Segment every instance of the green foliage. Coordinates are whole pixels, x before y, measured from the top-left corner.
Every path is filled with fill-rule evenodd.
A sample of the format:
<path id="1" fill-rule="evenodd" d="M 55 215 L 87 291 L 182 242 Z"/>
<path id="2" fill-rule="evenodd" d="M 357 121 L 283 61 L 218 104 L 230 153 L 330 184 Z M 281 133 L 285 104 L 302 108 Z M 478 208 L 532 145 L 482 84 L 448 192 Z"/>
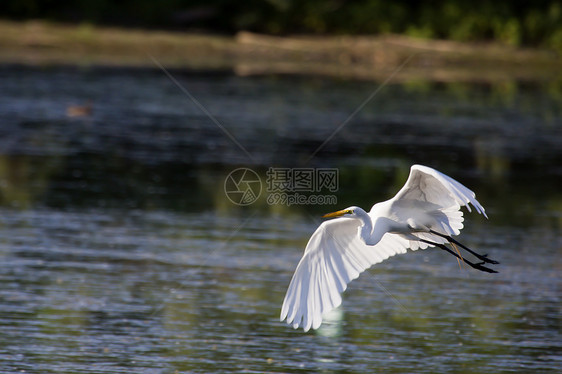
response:
<path id="1" fill-rule="evenodd" d="M 560 53 L 562 53 L 562 29 L 558 29 L 551 35 L 550 36 L 546 42 L 546 46 Z"/>
<path id="2" fill-rule="evenodd" d="M 521 29 L 520 24 L 517 20 L 512 18 L 503 23 L 501 20 L 497 20 L 494 24 L 494 38 L 506 44 L 515 46 L 520 45 L 521 39 Z"/>
<path id="3" fill-rule="evenodd" d="M 562 6 L 560 0 L 541 0 L 533 2 L 513 1 L 474 0 L 470 2 L 458 0 L 442 0 L 419 2 L 404 0 L 391 1 L 379 0 L 251 0 L 243 2 L 228 0 L 164 0 L 156 2 L 152 0 L 125 0 L 121 1 L 101 0 L 58 1 L 50 0 L 4 0 L 0 10 L 0 17 L 20 19 L 40 18 L 58 21 L 85 22 L 131 26 L 205 30 L 230 33 L 242 30 L 279 34 L 311 33 L 354 34 L 400 33 L 423 38 L 441 38 L 462 41 L 496 40 L 507 45 L 518 46 L 522 45 L 543 46 L 560 51 L 562 47 Z"/>

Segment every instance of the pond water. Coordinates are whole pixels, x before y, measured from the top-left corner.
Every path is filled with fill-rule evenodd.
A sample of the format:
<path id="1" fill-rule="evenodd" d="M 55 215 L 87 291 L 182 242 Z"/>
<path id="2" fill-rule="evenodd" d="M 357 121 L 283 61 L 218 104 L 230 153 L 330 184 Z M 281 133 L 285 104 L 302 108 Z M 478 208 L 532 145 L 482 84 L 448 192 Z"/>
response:
<path id="1" fill-rule="evenodd" d="M 387 85 L 352 118 L 348 118 L 377 87 L 375 83 L 288 76 L 238 77 L 228 73 L 170 72 L 198 101 L 197 105 L 159 69 L 141 69 L 2 66 L 0 78 L 0 372 L 58 373 L 305 372 L 340 373 L 393 372 L 399 373 L 558 372 L 562 369 L 562 82 L 506 82 L 493 84 L 411 82 Z M 453 257 L 435 250 L 418 251 L 379 263 L 350 284 L 341 307 L 329 315 L 321 329 L 305 333 L 278 322 L 280 308 L 288 283 L 310 235 L 321 221 L 320 214 L 354 204 L 366 208 L 393 195 L 404 183 L 411 163 L 431 165 L 474 189 L 490 219 L 467 213 L 461 241 L 501 262 L 496 275 L 459 266 Z M 290 204 L 270 200 L 272 170 L 337 170 L 335 187 L 301 193 L 308 201 Z M 227 177 L 236 168 L 252 169 L 260 182 L 259 198 L 242 207 L 229 200 Z M 91 112 L 83 116 L 66 115 L 72 105 L 91 105 Z M 310 195 L 336 197 L 311 204 Z M 344 121 L 346 125 L 328 142 L 322 145 Z M 279 192 L 295 196 L 290 188 Z"/>

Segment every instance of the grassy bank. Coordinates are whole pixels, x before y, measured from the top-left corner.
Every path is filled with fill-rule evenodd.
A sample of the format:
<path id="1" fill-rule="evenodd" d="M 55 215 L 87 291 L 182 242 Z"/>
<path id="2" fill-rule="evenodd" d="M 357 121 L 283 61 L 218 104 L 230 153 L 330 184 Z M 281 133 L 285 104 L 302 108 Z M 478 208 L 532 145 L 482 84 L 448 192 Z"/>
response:
<path id="1" fill-rule="evenodd" d="M 410 61 L 395 79 L 400 80 L 419 79 L 441 81 L 497 81 L 517 79 L 524 80 L 550 80 L 559 76 L 560 58 L 552 52 L 541 50 L 519 49 L 496 44 L 475 44 L 419 39 L 395 35 L 387 35 L 375 37 L 275 37 L 241 32 L 233 37 L 182 33 L 95 27 L 90 25 L 66 25 L 41 22 L 19 22 L 0 21 L 0 63 L 9 63 L 43 65 L 63 64 L 78 65 L 154 66 L 150 54 L 167 67 L 200 70 L 231 70 L 241 75 L 286 73 L 291 74 L 311 74 L 375 80 L 385 79 L 401 63 L 411 57 Z"/>

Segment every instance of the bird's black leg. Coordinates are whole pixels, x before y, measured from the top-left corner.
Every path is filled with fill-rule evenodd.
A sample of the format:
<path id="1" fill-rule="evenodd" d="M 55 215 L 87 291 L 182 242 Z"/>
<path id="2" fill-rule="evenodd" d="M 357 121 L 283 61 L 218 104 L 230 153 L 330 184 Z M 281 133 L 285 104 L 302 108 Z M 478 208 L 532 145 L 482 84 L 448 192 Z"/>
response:
<path id="1" fill-rule="evenodd" d="M 470 266 L 476 269 L 484 272 L 493 273 L 498 273 L 498 272 L 494 270 L 487 267 L 483 266 L 484 262 L 474 263 L 467 260 L 460 256 L 444 245 L 439 243 L 432 242 L 424 239 L 420 239 L 420 241 L 428 244 L 433 245 L 448 252 L 464 262 Z"/>
<path id="2" fill-rule="evenodd" d="M 475 252 L 461 243 L 454 239 L 450 236 L 442 234 L 433 230 L 429 230 L 429 232 L 438 236 L 442 237 L 446 239 L 451 243 L 453 243 L 459 246 L 473 255 L 482 261 L 486 263 L 493 264 L 499 264 L 499 262 L 488 258 L 486 254 L 482 255 Z"/>

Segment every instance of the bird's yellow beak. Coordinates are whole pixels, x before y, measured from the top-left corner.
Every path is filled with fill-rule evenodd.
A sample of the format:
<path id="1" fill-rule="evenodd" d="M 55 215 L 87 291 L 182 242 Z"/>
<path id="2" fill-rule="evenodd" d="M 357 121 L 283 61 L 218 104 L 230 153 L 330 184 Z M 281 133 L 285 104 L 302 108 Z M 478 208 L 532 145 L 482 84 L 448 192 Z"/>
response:
<path id="1" fill-rule="evenodd" d="M 341 210 L 323 215 L 322 218 L 331 218 L 343 216 L 343 215 L 348 213 L 352 213 L 351 210 L 349 210 L 343 209 L 345 210 Z"/>

